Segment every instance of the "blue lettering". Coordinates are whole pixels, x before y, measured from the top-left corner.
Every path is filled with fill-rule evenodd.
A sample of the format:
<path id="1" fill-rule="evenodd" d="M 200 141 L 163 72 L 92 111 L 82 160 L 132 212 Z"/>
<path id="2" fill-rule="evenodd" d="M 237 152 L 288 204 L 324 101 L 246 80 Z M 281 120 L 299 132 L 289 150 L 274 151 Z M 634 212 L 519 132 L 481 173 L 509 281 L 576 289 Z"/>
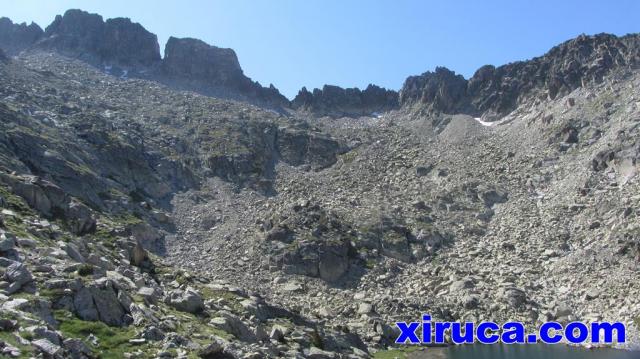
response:
<path id="1" fill-rule="evenodd" d="M 451 323 L 449 322 L 436 322 L 435 325 L 435 340 L 434 342 L 438 344 L 442 344 L 446 343 L 445 340 L 445 332 L 449 327 L 450 329 Z"/>
<path id="2" fill-rule="evenodd" d="M 523 324 L 518 322 L 508 322 L 504 323 L 502 327 L 503 331 L 501 338 L 502 343 L 507 344 L 512 344 L 516 343 L 525 344 L 525 329 Z"/>
<path id="3" fill-rule="evenodd" d="M 588 328 L 585 323 L 579 322 L 572 322 L 567 324 L 565 328 L 565 336 L 570 343 L 578 344 L 583 342 L 587 339 L 588 335 Z M 576 336 L 576 331 L 578 332 Z"/>
<path id="4" fill-rule="evenodd" d="M 479 343 L 486 344 L 496 344 L 499 340 L 499 336 L 498 332 L 500 328 L 497 323 L 491 322 L 481 322 L 477 327 L 476 332 L 476 336 Z M 489 336 L 487 332 L 490 332 Z"/>
<path id="5" fill-rule="evenodd" d="M 465 322 L 464 333 L 462 333 L 462 327 L 461 323 L 457 323 L 452 323 L 451 335 L 453 343 L 458 344 L 472 344 L 474 341 L 474 322 Z"/>
<path id="6" fill-rule="evenodd" d="M 549 330 L 553 329 L 556 331 L 562 330 L 562 325 L 557 322 L 548 322 L 542 324 L 539 331 L 540 333 L 540 338 L 543 343 L 550 344 L 555 344 L 560 342 L 562 338 L 562 334 L 557 333 L 553 336 L 549 336 Z"/>
<path id="7" fill-rule="evenodd" d="M 425 343 L 431 343 L 431 318 L 428 314 L 424 314 L 422 318 L 423 321 L 422 326 L 422 342 Z"/>
<path id="8" fill-rule="evenodd" d="M 604 343 L 609 344 L 613 343 L 613 331 L 615 330 L 617 334 L 617 343 L 625 343 L 625 333 L 626 329 L 624 324 L 619 322 L 612 323 L 602 322 L 604 323 L 596 322 L 591 324 L 592 342 L 595 343 L 600 343 L 600 330 L 604 331 Z"/>
<path id="9" fill-rule="evenodd" d="M 412 322 L 408 324 L 404 322 L 396 322 L 396 326 L 400 329 L 401 332 L 395 342 L 397 344 L 405 344 L 407 340 L 412 344 L 418 344 L 421 342 L 415 332 L 421 323 L 416 322 Z"/>

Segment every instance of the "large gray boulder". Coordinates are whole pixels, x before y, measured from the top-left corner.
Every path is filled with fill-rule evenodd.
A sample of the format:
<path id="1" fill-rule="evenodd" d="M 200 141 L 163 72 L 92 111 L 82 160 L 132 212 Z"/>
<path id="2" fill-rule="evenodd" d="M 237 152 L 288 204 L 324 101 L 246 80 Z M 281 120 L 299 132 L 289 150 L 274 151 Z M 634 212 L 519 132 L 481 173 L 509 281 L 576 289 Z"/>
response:
<path id="1" fill-rule="evenodd" d="M 202 296 L 198 292 L 191 288 L 187 288 L 186 290 L 176 290 L 170 291 L 167 295 L 166 299 L 166 303 L 170 305 L 176 309 L 183 312 L 192 313 L 196 313 L 201 312 L 204 308 L 204 302 Z"/>
<path id="2" fill-rule="evenodd" d="M 52 343 L 46 339 L 36 339 L 31 344 L 40 352 L 47 358 L 62 359 L 64 351 L 60 346 Z"/>
<path id="3" fill-rule="evenodd" d="M 8 266 L 5 272 L 4 279 L 10 283 L 10 286 L 4 290 L 10 294 L 14 293 L 19 290 L 26 284 L 33 280 L 32 274 L 24 264 L 19 262 L 15 262 Z"/>
<path id="4" fill-rule="evenodd" d="M 72 233 L 79 235 L 94 232 L 96 228 L 96 222 L 89 207 L 74 199 L 69 204 L 65 217 Z"/>
<path id="5" fill-rule="evenodd" d="M 224 331 L 233 335 L 242 341 L 251 343 L 257 341 L 256 337 L 251 329 L 237 316 L 229 312 L 225 311 L 219 312 L 217 317 L 213 318 L 210 322 L 210 324 L 215 326 Z"/>
<path id="6" fill-rule="evenodd" d="M 163 241 L 164 237 L 162 233 L 156 229 L 145 222 L 140 222 L 142 223 L 137 223 L 130 226 L 129 230 L 136 242 L 136 246 L 138 245 L 147 250 L 157 253 L 162 249 L 163 245 Z M 143 258 L 137 258 L 142 259 L 141 264 L 144 260 L 146 256 L 143 256 Z M 134 246 L 134 250 L 139 251 L 140 248 L 136 249 Z M 139 256 L 143 253 L 138 253 Z"/>
<path id="7" fill-rule="evenodd" d="M 122 326 L 126 324 L 125 315 L 129 313 L 129 308 L 125 308 L 118 297 L 118 291 L 110 280 L 102 278 L 80 288 L 74 293 L 73 300 L 74 309 L 79 318 L 84 320 L 101 321 L 109 325 L 116 326 Z"/>

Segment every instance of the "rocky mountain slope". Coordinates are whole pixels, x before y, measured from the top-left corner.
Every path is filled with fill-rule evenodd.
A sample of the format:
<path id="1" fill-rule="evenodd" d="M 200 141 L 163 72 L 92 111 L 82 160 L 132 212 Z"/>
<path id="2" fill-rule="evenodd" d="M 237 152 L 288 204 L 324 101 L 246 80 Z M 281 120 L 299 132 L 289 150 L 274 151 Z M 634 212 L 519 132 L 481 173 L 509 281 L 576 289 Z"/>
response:
<path id="1" fill-rule="evenodd" d="M 532 327 L 546 320 L 623 321 L 629 325 L 630 345 L 638 344 L 636 322 L 640 314 L 639 180 L 640 82 L 637 35 L 580 37 L 558 46 L 540 58 L 494 68 L 485 66 L 469 81 L 443 68 L 407 80 L 399 94 L 372 86 L 363 91 L 332 88 L 302 93 L 280 113 L 227 97 L 224 91 L 240 91 L 251 102 L 276 98 L 277 90 L 257 89 L 242 73 L 232 50 L 219 49 L 194 39 L 170 39 L 164 59 L 156 58 L 155 36 L 125 20 L 107 20 L 79 12 L 67 12 L 35 40 L 25 37 L 26 25 L 0 26 L 0 43 L 8 54 L 0 64 L 0 351 L 9 357 L 146 357 L 261 358 L 265 357 L 366 358 L 389 347 L 397 335 L 390 324 L 426 312 L 440 320 L 520 320 Z M 134 42 L 139 52 L 127 58 L 125 48 Z M 126 41 L 92 41 L 120 36 L 127 31 Z M 213 85 L 196 93 L 181 90 Z"/>

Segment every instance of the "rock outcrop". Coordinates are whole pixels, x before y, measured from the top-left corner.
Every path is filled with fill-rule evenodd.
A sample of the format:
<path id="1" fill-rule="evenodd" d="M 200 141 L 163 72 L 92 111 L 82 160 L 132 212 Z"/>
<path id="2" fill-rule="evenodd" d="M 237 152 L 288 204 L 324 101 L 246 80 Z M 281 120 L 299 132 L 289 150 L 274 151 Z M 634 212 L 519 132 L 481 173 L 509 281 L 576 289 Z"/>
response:
<path id="1" fill-rule="evenodd" d="M 33 23 L 29 25 L 25 23 L 15 24 L 9 19 L 3 16 L 0 20 L 0 46 L 8 56 L 15 55 L 32 45 L 42 37 L 44 32 L 37 24 Z"/>
<path id="2" fill-rule="evenodd" d="M 328 282 L 334 282 L 338 280 L 348 271 L 351 251 L 352 229 L 333 213 L 327 211 L 316 204 L 305 201 L 293 205 L 287 213 L 264 221 L 263 226 L 265 233 L 265 252 L 270 253 L 270 261 L 288 273 L 294 273 L 320 278 Z"/>
<path id="3" fill-rule="evenodd" d="M 288 105 L 288 100 L 272 85 L 267 89 L 244 75 L 234 50 L 212 46 L 200 40 L 191 38 L 180 38 L 170 37 L 165 48 L 165 57 L 162 63 L 160 77 L 162 81 L 181 88 L 196 90 L 204 93 L 226 98 L 237 98 L 282 107 Z"/>
<path id="4" fill-rule="evenodd" d="M 428 72 L 420 76 L 408 77 L 400 93 L 400 104 L 405 107 L 416 107 L 442 113 L 462 113 L 474 115 L 486 114 L 488 118 L 505 115 L 524 102 L 547 98 L 552 99 L 567 94 L 577 88 L 587 84 L 601 82 L 606 75 L 617 69 L 626 68 L 637 68 L 640 64 L 640 35 L 634 34 L 621 37 L 607 34 L 601 34 L 592 36 L 583 35 L 552 48 L 547 54 L 525 61 L 520 61 L 497 67 L 490 65 L 483 66 L 468 80 L 444 68 L 437 68 L 434 73 Z"/>
<path id="5" fill-rule="evenodd" d="M 349 88 L 345 89 L 337 86 L 330 85 L 326 85 L 321 89 L 315 89 L 311 93 L 304 87 L 300 90 L 298 94 L 290 104 L 293 109 L 310 112 L 315 115 L 340 116 L 360 116 L 383 112 L 396 108 L 398 105 L 398 95 L 396 91 L 388 90 L 371 84 L 363 91 L 357 88 Z"/>
<path id="6" fill-rule="evenodd" d="M 0 173 L 0 184 L 8 185 L 15 193 L 21 197 L 34 209 L 44 216 L 50 218 L 59 218 L 64 220 L 67 224 L 71 232 L 79 235 L 95 231 L 96 223 L 91 210 L 87 206 L 75 199 L 69 196 L 60 188 L 52 183 L 35 176 L 21 176 L 21 177 Z"/>

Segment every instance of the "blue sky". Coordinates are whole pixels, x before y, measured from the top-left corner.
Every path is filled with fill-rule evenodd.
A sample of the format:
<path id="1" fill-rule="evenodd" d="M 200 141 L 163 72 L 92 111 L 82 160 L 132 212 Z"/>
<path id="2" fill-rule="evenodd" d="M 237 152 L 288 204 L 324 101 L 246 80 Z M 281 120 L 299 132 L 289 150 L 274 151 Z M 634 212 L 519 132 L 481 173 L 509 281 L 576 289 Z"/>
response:
<path id="1" fill-rule="evenodd" d="M 467 77 L 484 64 L 502 64 L 541 55 L 554 45 L 583 33 L 590 34 L 607 32 L 619 35 L 640 31 L 640 1 L 632 0 L 607 1 L 577 0 L 444 1 L 374 0 L 365 1 L 333 0 L 246 0 L 210 1 L 56 0 L 1 0 L 0 15 L 19 22 L 35 22 L 44 28 L 59 14 L 72 7 L 101 14 L 104 18 L 129 17 L 157 35 L 162 49 L 169 36 L 199 38 L 213 45 L 234 48 L 246 75 L 266 86 L 272 83 L 291 99 L 303 85 L 310 89 L 327 84 L 362 88 L 371 83 L 398 90 L 407 76 L 419 74 L 443 65 Z"/>

